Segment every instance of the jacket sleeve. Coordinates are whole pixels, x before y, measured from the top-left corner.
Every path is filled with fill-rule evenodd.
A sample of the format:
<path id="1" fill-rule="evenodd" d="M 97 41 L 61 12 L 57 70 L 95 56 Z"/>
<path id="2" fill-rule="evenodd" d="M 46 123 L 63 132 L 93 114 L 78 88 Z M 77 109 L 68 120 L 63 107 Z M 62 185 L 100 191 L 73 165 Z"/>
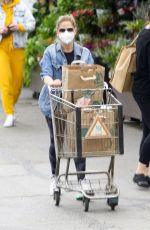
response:
<path id="1" fill-rule="evenodd" d="M 81 60 L 85 61 L 85 63 L 90 64 L 94 64 L 94 60 L 90 51 L 90 50 L 84 47 L 82 47 L 83 51 L 82 50 Z"/>
<path id="2" fill-rule="evenodd" d="M 51 61 L 51 57 L 50 54 L 49 47 L 45 50 L 42 60 L 40 62 L 41 71 L 40 75 L 43 79 L 44 76 L 49 76 L 53 78 L 53 70 Z"/>
<path id="3" fill-rule="evenodd" d="M 25 19 L 23 25 L 26 32 L 32 32 L 35 28 L 35 20 L 30 9 L 29 8 L 25 6 Z"/>
<path id="4" fill-rule="evenodd" d="M 94 60 L 90 51 L 89 50 L 88 61 L 87 59 L 87 64 L 94 64 Z"/>

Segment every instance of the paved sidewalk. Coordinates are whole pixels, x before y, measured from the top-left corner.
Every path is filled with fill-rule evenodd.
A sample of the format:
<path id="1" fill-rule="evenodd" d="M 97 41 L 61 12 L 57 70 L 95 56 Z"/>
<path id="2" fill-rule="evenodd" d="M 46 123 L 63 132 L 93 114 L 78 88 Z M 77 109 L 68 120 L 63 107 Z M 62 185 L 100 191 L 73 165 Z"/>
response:
<path id="1" fill-rule="evenodd" d="M 28 89 L 23 89 L 21 97 L 16 107 L 17 115 L 17 121 L 15 127 L 11 128 L 3 128 L 4 116 L 0 105 L 0 230 L 59 230 L 63 229 L 68 230 L 131 230 L 150 230 L 150 189 L 146 190 L 141 190 L 132 183 L 132 178 L 138 157 L 138 150 L 141 137 L 141 129 L 138 124 L 126 122 L 124 126 L 125 142 L 125 156 L 116 156 L 115 169 L 115 181 L 121 190 L 119 202 L 119 205 L 114 212 L 108 207 L 105 200 L 91 202 L 88 214 L 84 212 L 82 202 L 79 202 L 74 199 L 75 194 L 63 192 L 61 200 L 60 207 L 55 207 L 53 199 L 48 194 L 48 190 L 50 174 L 50 170 L 48 156 L 49 138 L 48 129 L 45 121 L 38 108 L 37 100 L 32 99 L 32 92 Z M 96 159 L 88 159 L 87 164 L 88 169 L 102 169 L 108 165 L 108 160 L 104 158 Z M 72 162 L 70 170 L 74 170 L 74 165 Z M 62 171 L 66 161 L 62 161 Z"/>

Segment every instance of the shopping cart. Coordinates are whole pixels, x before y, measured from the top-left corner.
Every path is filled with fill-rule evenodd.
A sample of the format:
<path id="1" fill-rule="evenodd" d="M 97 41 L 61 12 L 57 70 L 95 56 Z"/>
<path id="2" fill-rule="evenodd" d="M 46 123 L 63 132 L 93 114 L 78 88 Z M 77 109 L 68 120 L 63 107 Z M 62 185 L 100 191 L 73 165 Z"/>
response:
<path id="1" fill-rule="evenodd" d="M 59 206 L 61 194 L 61 189 L 64 189 L 68 191 L 77 191 L 83 194 L 83 198 L 84 210 L 88 212 L 90 200 L 107 199 L 107 203 L 113 211 L 118 204 L 119 194 L 119 188 L 114 183 L 114 166 L 116 154 L 123 154 L 124 151 L 123 146 L 123 123 L 122 106 L 118 100 L 112 95 L 110 89 L 94 90 L 82 90 L 64 91 L 60 89 L 53 89 L 49 88 L 54 136 L 57 162 L 56 165 L 56 187 L 54 191 L 55 206 Z M 69 172 L 70 160 L 76 158 L 80 158 L 83 157 L 109 157 L 109 163 L 108 170 L 103 171 Z M 91 105 L 84 107 L 80 107 L 76 105 L 76 101 L 70 102 L 64 99 L 66 93 L 71 95 L 66 98 L 76 98 L 88 92 L 91 98 Z M 76 178 L 77 175 L 85 174 L 86 177 L 90 186 L 90 191 L 84 191 L 81 185 Z M 67 159 L 66 171 L 60 175 L 60 159 Z M 99 100 L 95 102 L 95 95 L 99 96 Z"/>

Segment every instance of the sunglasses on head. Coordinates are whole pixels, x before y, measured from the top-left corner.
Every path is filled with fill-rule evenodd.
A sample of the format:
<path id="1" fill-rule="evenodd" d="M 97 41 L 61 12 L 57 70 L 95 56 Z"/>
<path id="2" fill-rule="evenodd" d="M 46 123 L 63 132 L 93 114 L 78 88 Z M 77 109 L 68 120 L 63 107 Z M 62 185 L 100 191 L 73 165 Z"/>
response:
<path id="1" fill-rule="evenodd" d="M 73 32 L 74 29 L 72 28 L 65 28 L 67 29 L 63 28 L 60 28 L 59 31 L 60 32 L 62 33 L 66 31 L 71 32 Z"/>

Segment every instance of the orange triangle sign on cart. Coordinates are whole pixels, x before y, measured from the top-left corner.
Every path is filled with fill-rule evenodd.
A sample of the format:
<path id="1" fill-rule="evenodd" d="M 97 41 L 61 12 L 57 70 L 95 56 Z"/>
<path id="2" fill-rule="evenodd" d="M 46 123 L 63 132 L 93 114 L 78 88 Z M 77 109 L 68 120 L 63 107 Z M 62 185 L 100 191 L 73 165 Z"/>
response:
<path id="1" fill-rule="evenodd" d="M 89 139 L 87 138 L 97 138 L 110 137 L 111 135 L 105 124 L 103 123 L 102 118 L 103 117 L 97 116 L 96 116 L 87 133 L 85 137 L 85 138 Z"/>

